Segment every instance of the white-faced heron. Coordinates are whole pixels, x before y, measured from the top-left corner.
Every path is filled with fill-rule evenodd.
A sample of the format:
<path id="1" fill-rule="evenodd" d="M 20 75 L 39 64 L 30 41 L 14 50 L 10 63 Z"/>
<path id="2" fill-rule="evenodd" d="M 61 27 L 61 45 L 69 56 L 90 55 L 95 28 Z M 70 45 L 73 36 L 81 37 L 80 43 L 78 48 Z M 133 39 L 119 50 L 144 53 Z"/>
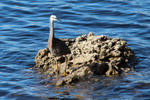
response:
<path id="1" fill-rule="evenodd" d="M 68 63 L 68 59 L 66 55 L 71 53 L 70 49 L 68 48 L 64 41 L 61 40 L 54 37 L 54 20 L 59 20 L 60 21 L 55 15 L 51 15 L 50 18 L 50 33 L 48 41 L 48 48 L 51 54 L 56 57 L 65 55 L 65 60 L 66 64 L 64 74 L 65 77 L 67 75 L 66 71 Z M 57 73 L 56 71 L 57 79 L 58 81 L 58 64 L 56 59 L 56 67 Z"/>

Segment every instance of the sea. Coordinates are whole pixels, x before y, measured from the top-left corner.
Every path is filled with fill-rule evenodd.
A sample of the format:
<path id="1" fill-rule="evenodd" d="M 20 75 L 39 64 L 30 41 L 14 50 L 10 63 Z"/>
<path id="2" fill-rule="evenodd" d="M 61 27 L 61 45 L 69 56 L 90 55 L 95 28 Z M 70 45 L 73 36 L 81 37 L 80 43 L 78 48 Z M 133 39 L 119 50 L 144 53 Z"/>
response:
<path id="1" fill-rule="evenodd" d="M 150 0 L 0 0 L 0 100 L 68 100 L 150 100 Z M 36 70 L 34 70 L 35 63 L 34 59 L 39 49 L 44 49 L 47 45 L 49 34 L 49 21 L 50 15 L 55 15 L 63 21 L 61 22 L 56 21 L 54 24 L 55 30 L 55 37 L 60 38 L 75 38 L 84 34 L 88 35 L 89 32 L 93 32 L 95 36 L 96 35 L 105 35 L 112 38 L 116 37 L 127 41 L 128 46 L 133 50 L 136 55 L 137 62 L 135 65 L 135 70 L 119 75 L 112 76 L 108 77 L 104 76 L 99 76 L 99 82 L 85 82 L 85 81 L 77 83 L 74 85 L 69 85 L 57 87 L 49 83 L 50 78 L 44 78 L 44 75 Z"/>

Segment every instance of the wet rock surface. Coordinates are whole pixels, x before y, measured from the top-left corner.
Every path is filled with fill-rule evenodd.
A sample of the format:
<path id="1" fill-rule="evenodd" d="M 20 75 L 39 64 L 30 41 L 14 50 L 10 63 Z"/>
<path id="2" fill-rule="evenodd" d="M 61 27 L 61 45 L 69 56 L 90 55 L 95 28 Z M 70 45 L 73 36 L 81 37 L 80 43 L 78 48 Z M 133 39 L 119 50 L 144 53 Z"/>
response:
<path id="1" fill-rule="evenodd" d="M 126 41 L 124 41 L 118 38 L 110 38 L 106 36 L 103 35 L 99 36 L 94 36 L 92 32 L 91 32 L 87 35 L 89 36 L 83 35 L 74 39 L 61 39 L 67 44 L 71 51 L 71 54 L 67 54 L 68 60 L 67 76 L 63 77 L 63 75 L 65 68 L 65 58 L 64 56 L 60 57 L 54 57 L 52 56 L 47 48 L 40 50 L 35 58 L 36 67 L 41 71 L 46 74 L 48 74 L 50 78 L 56 79 L 56 59 L 59 63 L 58 62 L 59 69 L 59 80 L 53 82 L 53 84 L 58 85 L 70 84 L 75 83 L 79 81 L 95 79 L 93 77 L 96 75 L 107 75 L 105 76 L 116 75 L 120 74 L 123 72 L 127 72 L 133 70 L 133 64 L 135 59 L 135 55 L 132 50 L 128 47 Z"/>

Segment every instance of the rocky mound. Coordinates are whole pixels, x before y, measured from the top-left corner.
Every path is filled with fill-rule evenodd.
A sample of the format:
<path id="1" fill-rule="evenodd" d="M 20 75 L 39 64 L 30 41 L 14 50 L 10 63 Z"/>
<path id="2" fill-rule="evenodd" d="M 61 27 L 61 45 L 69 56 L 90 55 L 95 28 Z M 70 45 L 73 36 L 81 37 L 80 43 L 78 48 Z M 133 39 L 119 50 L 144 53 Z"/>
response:
<path id="1" fill-rule="evenodd" d="M 85 80 L 89 80 L 96 75 L 106 75 L 106 76 L 119 74 L 123 72 L 127 72 L 131 70 L 133 70 L 132 63 L 133 63 L 135 58 L 135 54 L 133 52 L 127 45 L 126 41 L 124 41 L 118 38 L 110 38 L 106 36 L 103 35 L 99 36 L 95 36 L 90 32 L 87 37 L 86 35 L 83 35 L 74 39 L 61 39 L 67 44 L 71 51 L 71 52 L 72 53 L 67 55 L 68 59 L 68 63 L 67 74 L 69 74 L 65 77 L 61 77 L 64 71 L 65 67 L 65 57 L 57 57 L 57 58 L 52 56 L 47 48 L 40 50 L 35 58 L 36 66 L 37 68 L 42 69 L 43 72 L 47 74 L 52 78 L 56 78 L 56 59 L 59 63 L 59 77 L 60 75 L 60 79 L 53 83 L 57 85 L 69 84 L 80 81 Z"/>

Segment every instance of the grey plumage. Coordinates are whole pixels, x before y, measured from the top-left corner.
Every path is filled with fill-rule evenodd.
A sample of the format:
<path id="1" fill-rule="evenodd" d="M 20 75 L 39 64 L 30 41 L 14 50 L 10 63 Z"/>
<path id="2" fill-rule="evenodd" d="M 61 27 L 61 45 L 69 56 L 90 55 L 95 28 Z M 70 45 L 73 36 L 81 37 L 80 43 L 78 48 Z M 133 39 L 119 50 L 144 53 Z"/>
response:
<path id="1" fill-rule="evenodd" d="M 71 53 L 70 49 L 68 48 L 64 41 L 63 41 L 59 39 L 55 38 L 54 33 L 54 22 L 52 21 L 56 20 L 60 20 L 58 19 L 57 19 L 55 15 L 51 15 L 50 20 L 50 34 L 48 42 L 48 48 L 49 50 L 53 56 L 60 56 L 65 55 Z"/>
<path id="2" fill-rule="evenodd" d="M 59 21 L 61 20 L 57 19 L 55 15 L 51 15 L 50 18 L 50 33 L 48 41 L 48 48 L 50 52 L 52 55 L 58 57 L 56 56 L 61 56 L 65 55 L 66 63 L 64 75 L 65 76 L 68 74 L 66 72 L 68 59 L 66 55 L 71 53 L 70 49 L 68 48 L 64 41 L 63 41 L 59 39 L 55 38 L 54 33 L 54 20 L 59 20 Z M 57 74 L 56 72 L 57 78 L 58 81 L 58 64 L 56 59 L 56 66 Z"/>

